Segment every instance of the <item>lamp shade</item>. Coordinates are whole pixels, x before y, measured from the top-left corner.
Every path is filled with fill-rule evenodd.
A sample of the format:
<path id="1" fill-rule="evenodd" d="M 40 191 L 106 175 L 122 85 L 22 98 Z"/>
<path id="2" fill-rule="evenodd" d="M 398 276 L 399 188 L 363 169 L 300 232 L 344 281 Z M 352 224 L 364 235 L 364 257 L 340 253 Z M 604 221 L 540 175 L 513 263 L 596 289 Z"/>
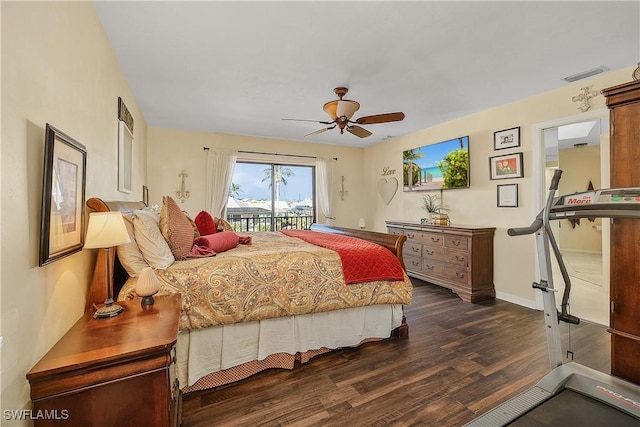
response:
<path id="1" fill-rule="evenodd" d="M 324 111 L 334 120 L 339 117 L 346 116 L 348 120 L 353 116 L 355 112 L 359 109 L 360 105 L 358 102 L 350 100 L 335 100 L 326 103 L 323 107 Z"/>
<path id="2" fill-rule="evenodd" d="M 85 239 L 84 248 L 90 249 L 97 248 L 108 248 L 131 242 L 121 213 L 119 212 L 94 212 L 89 214 L 89 222 Z"/>

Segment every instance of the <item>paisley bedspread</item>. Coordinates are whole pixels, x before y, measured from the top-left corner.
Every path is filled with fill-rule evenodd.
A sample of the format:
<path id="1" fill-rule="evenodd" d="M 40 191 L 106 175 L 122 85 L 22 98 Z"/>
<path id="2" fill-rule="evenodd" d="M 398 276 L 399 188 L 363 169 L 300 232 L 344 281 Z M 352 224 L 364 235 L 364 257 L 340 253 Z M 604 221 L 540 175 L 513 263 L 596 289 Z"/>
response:
<path id="1" fill-rule="evenodd" d="M 239 246 L 210 258 L 200 258 L 177 261 L 165 270 L 155 270 L 161 284 L 160 293 L 182 293 L 183 306 L 179 325 L 181 330 L 203 328 L 223 324 L 229 324 L 296 315 L 323 312 L 347 308 L 379 304 L 407 304 L 411 303 L 412 285 L 405 273 L 402 281 L 388 281 L 384 280 L 350 284 L 345 283 L 339 254 L 335 252 L 277 232 L 250 233 L 252 244 Z M 119 294 L 121 299 L 129 299 L 135 296 L 135 279 L 129 279 Z"/>

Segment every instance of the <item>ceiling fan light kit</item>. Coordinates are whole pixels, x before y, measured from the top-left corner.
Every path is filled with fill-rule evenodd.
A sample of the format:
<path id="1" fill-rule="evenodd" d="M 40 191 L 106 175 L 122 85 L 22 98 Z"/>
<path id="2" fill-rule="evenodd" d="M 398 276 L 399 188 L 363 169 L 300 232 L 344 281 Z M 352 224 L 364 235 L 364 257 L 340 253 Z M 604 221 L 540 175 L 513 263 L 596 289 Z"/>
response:
<path id="1" fill-rule="evenodd" d="M 348 92 L 348 88 L 342 87 L 338 87 L 333 90 L 340 99 L 331 101 L 324 104 L 323 109 L 329 116 L 332 120 L 331 122 L 323 121 L 313 121 L 322 124 L 333 124 L 333 125 L 313 132 L 304 136 L 306 137 L 316 135 L 332 129 L 338 127 L 342 135 L 345 129 L 350 133 L 358 137 L 363 138 L 370 136 L 372 133 L 356 124 L 371 124 L 384 123 L 403 120 L 405 116 L 402 112 L 380 114 L 361 117 L 354 121 L 351 120 L 356 111 L 360 109 L 360 104 L 356 101 L 343 99 L 344 95 Z M 282 119 L 286 120 L 311 121 L 313 120 L 293 119 Z"/>

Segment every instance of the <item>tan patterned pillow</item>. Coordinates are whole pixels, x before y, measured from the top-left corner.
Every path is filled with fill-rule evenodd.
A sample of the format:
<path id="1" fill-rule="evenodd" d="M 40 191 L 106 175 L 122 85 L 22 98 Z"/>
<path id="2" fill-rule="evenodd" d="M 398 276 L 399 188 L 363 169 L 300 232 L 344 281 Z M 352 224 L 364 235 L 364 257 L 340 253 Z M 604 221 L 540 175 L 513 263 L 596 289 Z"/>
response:
<path id="1" fill-rule="evenodd" d="M 218 231 L 233 231 L 233 228 L 229 222 L 222 218 L 215 218 L 214 220 L 217 226 Z"/>
<path id="2" fill-rule="evenodd" d="M 163 203 L 160 213 L 159 225 L 163 236 L 167 242 L 175 259 L 185 259 L 189 254 L 193 246 L 194 234 L 194 230 L 191 222 L 180 208 L 173 198 L 169 196 L 163 196 Z"/>

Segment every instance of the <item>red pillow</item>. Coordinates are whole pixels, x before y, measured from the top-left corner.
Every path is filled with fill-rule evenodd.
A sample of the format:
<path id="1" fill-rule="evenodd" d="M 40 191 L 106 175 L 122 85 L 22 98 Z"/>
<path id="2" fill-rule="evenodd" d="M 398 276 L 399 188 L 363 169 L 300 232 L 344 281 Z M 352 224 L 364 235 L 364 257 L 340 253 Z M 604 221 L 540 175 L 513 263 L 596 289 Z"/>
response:
<path id="1" fill-rule="evenodd" d="M 202 211 L 197 214 L 194 221 L 196 225 L 201 236 L 204 236 L 216 233 L 217 231 L 217 226 L 213 218 L 207 211 Z"/>
<path id="2" fill-rule="evenodd" d="M 231 231 L 217 232 L 219 233 L 200 236 L 194 240 L 194 244 L 198 246 L 204 247 L 218 253 L 237 247 L 239 243 L 239 236 Z"/>

